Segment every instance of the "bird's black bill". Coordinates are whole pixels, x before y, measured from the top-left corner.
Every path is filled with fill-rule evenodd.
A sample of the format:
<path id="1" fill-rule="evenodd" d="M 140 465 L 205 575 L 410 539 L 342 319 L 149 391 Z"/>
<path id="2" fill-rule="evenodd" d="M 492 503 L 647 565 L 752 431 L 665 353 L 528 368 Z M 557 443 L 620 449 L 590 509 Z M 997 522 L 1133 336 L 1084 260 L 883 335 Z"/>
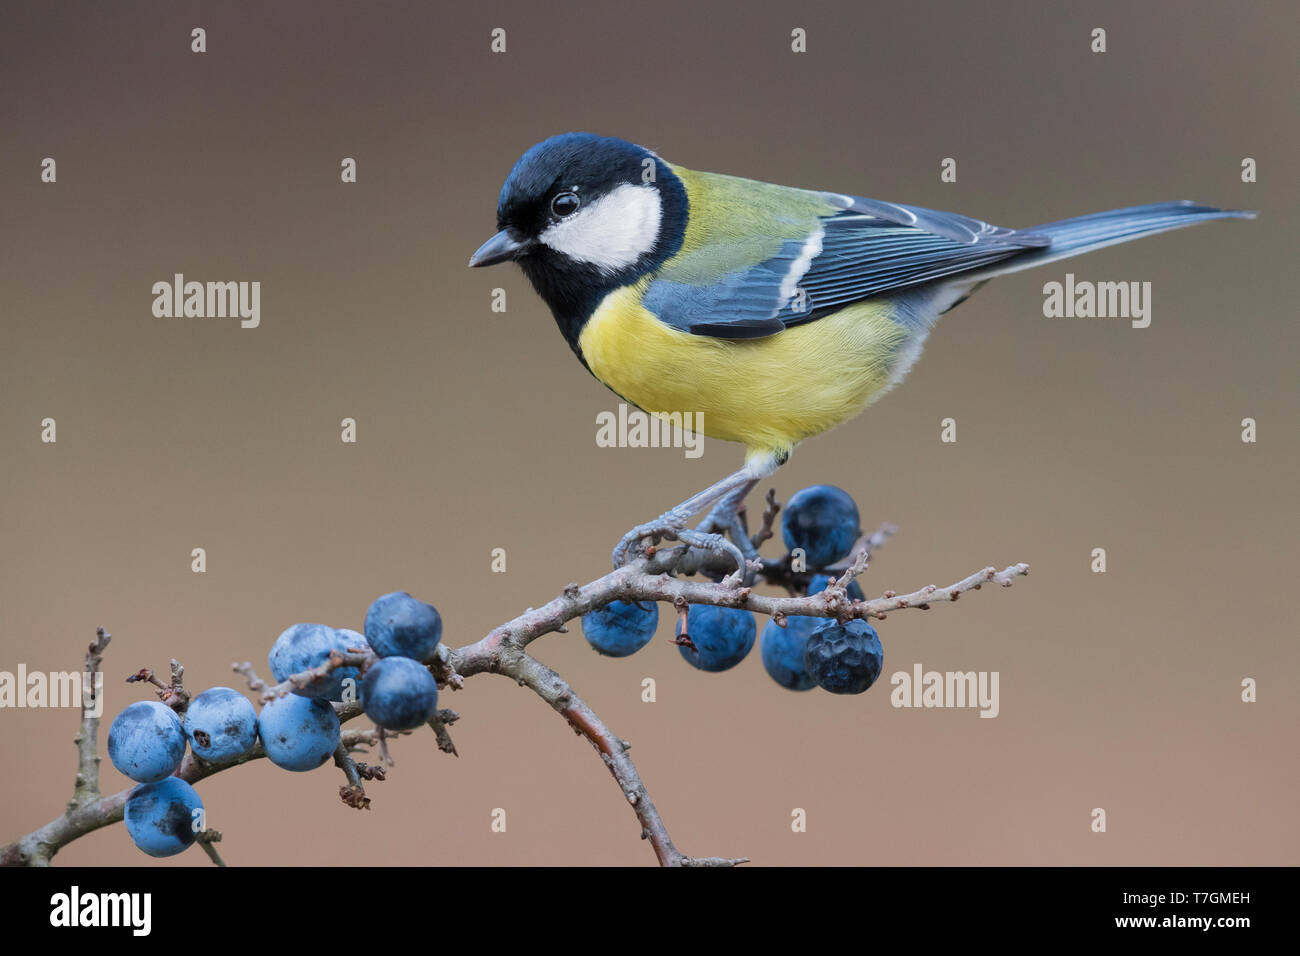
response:
<path id="1" fill-rule="evenodd" d="M 471 256 L 468 265 L 472 267 L 487 266 L 511 260 L 515 258 L 527 248 L 528 244 L 511 236 L 508 230 L 502 230 L 487 241 Z"/>

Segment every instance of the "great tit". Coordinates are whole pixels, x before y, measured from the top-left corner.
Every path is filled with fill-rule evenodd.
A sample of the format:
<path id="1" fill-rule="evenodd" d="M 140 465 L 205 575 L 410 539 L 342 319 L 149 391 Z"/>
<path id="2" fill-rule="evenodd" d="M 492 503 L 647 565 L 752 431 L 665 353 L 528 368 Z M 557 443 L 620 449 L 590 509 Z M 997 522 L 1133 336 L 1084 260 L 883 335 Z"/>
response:
<path id="1" fill-rule="evenodd" d="M 737 560 L 754 555 L 735 512 L 753 485 L 785 462 L 797 443 L 846 421 L 899 382 L 914 364 L 937 317 L 960 302 L 988 279 L 1143 236 L 1214 219 L 1254 216 L 1180 200 L 1118 209 L 1021 229 L 998 227 L 967 216 L 838 193 L 793 188 L 682 168 L 629 141 L 573 132 L 545 140 L 526 151 L 508 175 L 497 201 L 497 233 L 472 255 L 470 267 L 516 261 L 553 314 L 563 336 L 586 369 L 624 400 L 652 414 L 701 413 L 704 434 L 746 445 L 745 467 L 622 538 L 613 555 L 617 567 L 640 539 L 667 537 L 724 549 Z M 687 519 L 713 505 L 701 529 L 686 530 Z M 729 531 L 740 547 L 735 549 L 707 530 Z"/>

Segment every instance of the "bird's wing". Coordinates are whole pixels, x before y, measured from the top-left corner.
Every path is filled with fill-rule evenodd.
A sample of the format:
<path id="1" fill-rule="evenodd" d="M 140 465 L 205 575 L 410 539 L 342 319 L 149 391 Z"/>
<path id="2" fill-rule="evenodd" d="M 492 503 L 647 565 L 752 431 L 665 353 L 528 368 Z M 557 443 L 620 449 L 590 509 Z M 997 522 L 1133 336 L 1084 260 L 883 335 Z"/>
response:
<path id="1" fill-rule="evenodd" d="M 753 338 L 774 334 L 789 326 L 814 320 L 855 301 L 976 269 L 1051 243 L 1047 236 L 998 227 L 962 215 L 831 193 L 817 193 L 694 173 L 687 181 L 693 215 L 682 249 L 656 273 L 643 294 L 642 304 L 669 325 L 692 333 L 723 338 Z"/>

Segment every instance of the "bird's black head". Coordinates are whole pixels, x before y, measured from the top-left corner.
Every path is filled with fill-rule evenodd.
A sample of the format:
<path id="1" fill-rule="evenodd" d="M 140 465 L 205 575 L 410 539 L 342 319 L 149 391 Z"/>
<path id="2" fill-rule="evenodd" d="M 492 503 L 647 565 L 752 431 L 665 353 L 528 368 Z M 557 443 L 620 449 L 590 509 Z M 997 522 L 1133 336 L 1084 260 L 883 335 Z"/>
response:
<path id="1" fill-rule="evenodd" d="M 655 270 L 680 248 L 688 214 L 685 187 L 664 161 L 649 150 L 618 139 L 583 133 L 570 133 L 550 138 L 532 147 L 516 163 L 501 190 L 497 211 L 499 233 L 473 254 L 471 267 L 517 260 L 538 293 L 550 307 L 575 352 L 578 332 L 607 293 Z"/>

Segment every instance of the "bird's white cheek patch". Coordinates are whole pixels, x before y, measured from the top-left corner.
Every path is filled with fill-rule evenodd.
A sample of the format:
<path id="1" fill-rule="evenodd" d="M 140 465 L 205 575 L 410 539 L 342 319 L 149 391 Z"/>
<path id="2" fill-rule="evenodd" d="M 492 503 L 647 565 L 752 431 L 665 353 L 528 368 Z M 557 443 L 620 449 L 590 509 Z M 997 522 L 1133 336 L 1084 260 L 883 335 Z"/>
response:
<path id="1" fill-rule="evenodd" d="M 653 248 L 658 238 L 662 211 L 659 192 L 651 185 L 623 184 L 566 219 L 552 224 L 540 234 L 540 241 L 552 249 L 571 258 L 610 272 L 614 272 L 632 265 Z"/>

